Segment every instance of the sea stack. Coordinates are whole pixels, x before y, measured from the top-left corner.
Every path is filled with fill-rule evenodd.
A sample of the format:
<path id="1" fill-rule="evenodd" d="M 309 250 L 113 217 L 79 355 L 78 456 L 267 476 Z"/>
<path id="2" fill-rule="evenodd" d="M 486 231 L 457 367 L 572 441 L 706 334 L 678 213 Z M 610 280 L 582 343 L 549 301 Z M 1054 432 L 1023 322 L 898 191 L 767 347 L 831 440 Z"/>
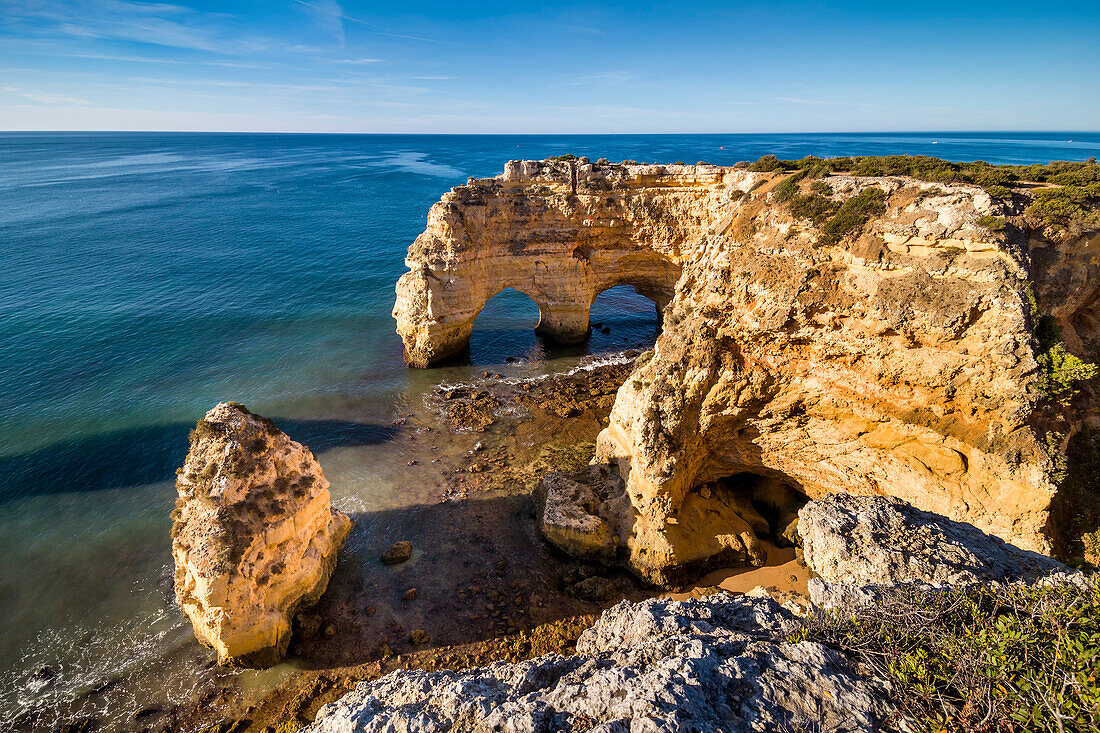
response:
<path id="1" fill-rule="evenodd" d="M 218 404 L 199 421 L 190 438 L 190 449 L 176 482 L 178 494 L 172 533 L 176 597 L 200 642 L 215 649 L 220 665 L 263 668 L 280 661 L 290 642 L 292 619 L 299 609 L 316 603 L 327 587 L 339 551 L 352 525 L 348 516 L 332 508 L 328 483 L 310 449 L 290 439 L 269 420 L 249 412 L 244 406 L 232 402 Z"/>

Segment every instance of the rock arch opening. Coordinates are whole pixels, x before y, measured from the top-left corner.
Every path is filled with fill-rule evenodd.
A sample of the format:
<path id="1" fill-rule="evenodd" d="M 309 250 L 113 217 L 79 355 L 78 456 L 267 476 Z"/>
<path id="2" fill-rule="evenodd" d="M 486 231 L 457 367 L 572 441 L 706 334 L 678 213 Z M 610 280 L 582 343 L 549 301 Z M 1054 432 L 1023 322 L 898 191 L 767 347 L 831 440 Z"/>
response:
<path id="1" fill-rule="evenodd" d="M 661 328 L 661 305 L 653 296 L 651 291 L 627 283 L 608 287 L 596 296 L 589 308 L 590 346 L 597 351 L 636 348 L 651 348 Z"/>
<path id="2" fill-rule="evenodd" d="M 543 349 L 542 342 L 536 332 L 541 316 L 540 308 L 534 299 L 520 291 L 508 286 L 489 298 L 475 316 L 472 323 L 468 352 L 471 360 L 478 363 L 497 363 L 509 356 L 527 355 L 532 357 L 541 355 Z"/>

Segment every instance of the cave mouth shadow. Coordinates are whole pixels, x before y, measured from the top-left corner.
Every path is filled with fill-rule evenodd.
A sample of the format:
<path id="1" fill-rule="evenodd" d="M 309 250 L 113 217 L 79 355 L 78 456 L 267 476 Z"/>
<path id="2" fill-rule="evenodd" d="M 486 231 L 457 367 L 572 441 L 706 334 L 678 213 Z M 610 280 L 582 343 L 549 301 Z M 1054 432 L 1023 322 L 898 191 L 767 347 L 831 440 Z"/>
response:
<path id="1" fill-rule="evenodd" d="M 93 436 L 74 438 L 23 453 L 0 458 L 0 504 L 28 497 L 75 492 L 93 492 L 174 480 L 176 468 L 182 465 L 188 450 L 188 435 L 194 423 L 174 423 L 166 425 L 136 427 Z M 272 418 L 273 422 L 292 439 L 309 447 L 315 454 L 332 448 L 364 446 L 382 443 L 395 436 L 397 429 L 392 425 L 329 419 Z"/>
<path id="2" fill-rule="evenodd" d="M 725 500 L 732 504 L 741 506 L 750 525 L 754 525 L 754 533 L 759 539 L 768 541 L 780 547 L 791 542 L 783 535 L 797 518 L 798 511 L 810 500 L 793 478 L 771 472 L 765 473 L 748 469 L 734 472 L 697 487 L 697 492 L 705 488 L 718 500 Z M 759 531 L 766 522 L 767 530 L 763 534 Z"/>

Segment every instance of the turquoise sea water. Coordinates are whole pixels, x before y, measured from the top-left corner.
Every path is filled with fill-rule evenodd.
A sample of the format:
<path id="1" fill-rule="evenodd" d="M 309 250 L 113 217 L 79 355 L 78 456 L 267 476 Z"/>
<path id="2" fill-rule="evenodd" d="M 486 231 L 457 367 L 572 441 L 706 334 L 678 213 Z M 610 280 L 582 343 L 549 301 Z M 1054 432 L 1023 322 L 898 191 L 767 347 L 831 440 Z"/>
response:
<path id="1" fill-rule="evenodd" d="M 175 695 L 186 693 L 195 661 L 204 658 L 170 600 L 169 513 L 174 498 L 173 471 L 182 461 L 188 428 L 218 400 L 235 399 L 276 421 L 317 452 L 339 502 L 355 508 L 400 507 L 417 492 L 391 475 L 401 456 L 385 456 L 392 417 L 437 383 L 493 369 L 549 371 L 573 366 L 582 352 L 599 353 L 646 344 L 654 335 L 653 305 L 624 288 L 601 295 L 592 317 L 613 326 L 609 336 L 596 332 L 586 349 L 549 353 L 532 333 L 538 310 L 525 296 L 506 291 L 491 302 L 477 323 L 468 364 L 424 372 L 405 370 L 390 313 L 406 247 L 423 228 L 426 212 L 445 190 L 472 176 L 496 175 L 508 159 L 573 153 L 599 159 L 730 164 L 772 152 L 782 157 L 904 153 L 1009 164 L 1100 156 L 1100 133 L 1071 133 L 638 136 L 392 136 L 200 134 L 0 134 L 0 619 L 0 728 L 27 707 L 59 705 L 126 673 L 159 674 Z"/>

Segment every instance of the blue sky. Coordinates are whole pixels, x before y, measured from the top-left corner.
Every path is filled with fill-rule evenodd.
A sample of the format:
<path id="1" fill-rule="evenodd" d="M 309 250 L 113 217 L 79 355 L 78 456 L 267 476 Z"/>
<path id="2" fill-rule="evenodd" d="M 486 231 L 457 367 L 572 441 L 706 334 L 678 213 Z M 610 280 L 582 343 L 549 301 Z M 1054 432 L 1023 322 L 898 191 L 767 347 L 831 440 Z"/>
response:
<path id="1" fill-rule="evenodd" d="M 198 130 L 535 133 L 758 132 L 940 130 L 1100 130 L 1100 4 L 1043 2 L 658 3 L 526 4 L 519 2 L 356 2 L 352 0 L 263 0 L 155 3 L 126 0 L 0 0 L 0 130 Z"/>

